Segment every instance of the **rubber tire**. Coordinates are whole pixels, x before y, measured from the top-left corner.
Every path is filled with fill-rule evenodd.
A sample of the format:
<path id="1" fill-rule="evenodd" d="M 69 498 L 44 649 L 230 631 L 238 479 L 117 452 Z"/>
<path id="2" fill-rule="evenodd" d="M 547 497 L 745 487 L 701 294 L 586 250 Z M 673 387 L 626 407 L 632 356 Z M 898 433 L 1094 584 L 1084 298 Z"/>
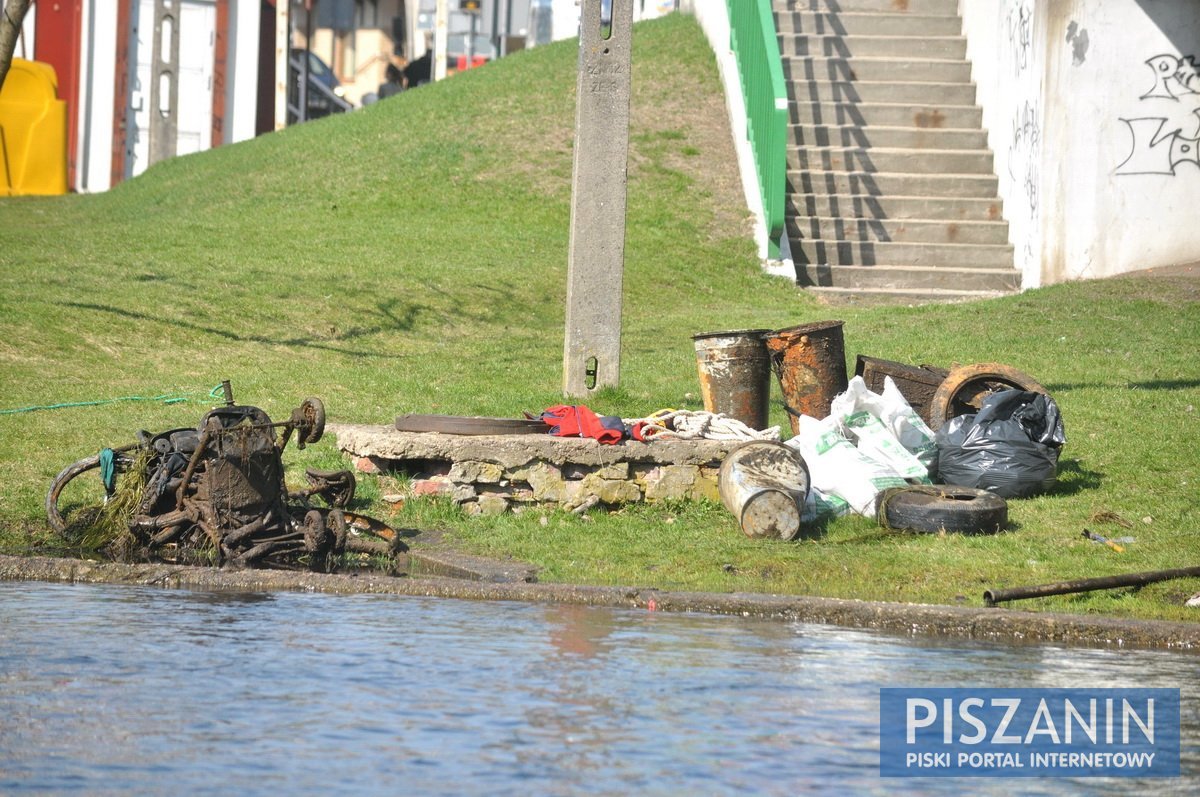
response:
<path id="1" fill-rule="evenodd" d="M 306 399 L 301 403 L 300 409 L 305 421 L 309 423 L 308 430 L 302 442 L 307 445 L 316 443 L 322 438 L 326 421 L 325 409 L 322 401 L 314 396 Z"/>
<path id="2" fill-rule="evenodd" d="M 878 499 L 877 520 L 885 528 L 917 531 L 926 533 L 953 532 L 968 534 L 991 534 L 1001 531 L 1007 523 L 1007 501 L 1002 497 L 981 489 L 948 485 L 916 485 L 885 490 Z"/>
<path id="3" fill-rule="evenodd" d="M 959 397 L 972 387 L 989 388 L 994 392 L 1003 389 L 1016 389 L 1045 394 L 1046 390 L 1041 384 L 1026 374 L 1010 366 L 998 363 L 980 363 L 952 368 L 935 392 L 929 405 L 929 426 L 935 431 L 952 418 L 970 412 L 971 408 L 960 404 Z"/>
<path id="4" fill-rule="evenodd" d="M 58 502 L 65 487 L 77 477 L 89 471 L 98 469 L 100 464 L 100 455 L 96 454 L 79 460 L 66 467 L 53 479 L 45 500 L 45 508 L 49 524 L 57 534 L 65 534 L 68 524 L 58 508 Z M 132 459 L 122 451 L 114 451 L 115 467 L 118 474 L 126 472 L 133 463 Z"/>

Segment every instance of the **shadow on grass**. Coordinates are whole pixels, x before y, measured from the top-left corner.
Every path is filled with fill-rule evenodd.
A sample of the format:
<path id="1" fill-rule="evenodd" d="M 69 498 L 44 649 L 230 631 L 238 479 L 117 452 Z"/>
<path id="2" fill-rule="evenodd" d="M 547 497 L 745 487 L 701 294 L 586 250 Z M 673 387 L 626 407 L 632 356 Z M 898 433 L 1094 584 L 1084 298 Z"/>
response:
<path id="1" fill-rule="evenodd" d="M 278 338 L 256 335 L 242 335 L 227 329 L 196 324 L 180 318 L 168 318 L 106 305 L 71 302 L 64 302 L 64 306 L 76 309 L 95 311 L 133 320 L 160 323 L 241 343 L 252 343 L 314 349 L 352 356 L 385 359 L 398 359 L 399 355 L 373 350 L 361 350 L 323 342 L 313 337 Z M 385 322 L 367 327 L 356 327 L 330 337 L 331 341 L 347 341 L 368 337 L 385 332 L 407 332 L 413 330 L 417 316 L 426 309 L 419 305 L 409 304 L 396 311 L 397 300 L 389 300 L 376 304 L 376 312 Z"/>
<path id="2" fill-rule="evenodd" d="M 1056 485 L 1050 493 L 1054 495 L 1073 495 L 1088 490 L 1098 489 L 1101 485 L 1104 474 L 1100 472 L 1084 468 L 1078 460 L 1060 460 L 1058 464 L 1058 477 Z"/>
<path id="3" fill-rule="evenodd" d="M 1200 379 L 1178 379 L 1174 380 L 1152 380 L 1140 382 L 1109 383 L 1095 382 L 1058 383 L 1044 385 L 1052 396 L 1056 393 L 1076 390 L 1093 389 L 1118 391 L 1123 390 L 1177 390 L 1192 389 L 1200 387 Z"/>

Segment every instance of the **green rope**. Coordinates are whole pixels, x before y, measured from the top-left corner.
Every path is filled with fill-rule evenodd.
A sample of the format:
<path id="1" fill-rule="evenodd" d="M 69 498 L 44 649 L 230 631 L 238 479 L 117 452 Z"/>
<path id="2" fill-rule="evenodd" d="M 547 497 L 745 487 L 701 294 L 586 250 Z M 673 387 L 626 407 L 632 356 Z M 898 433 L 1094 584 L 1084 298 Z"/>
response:
<path id="1" fill-rule="evenodd" d="M 97 406 L 126 401 L 141 401 L 160 402 L 168 405 L 190 401 L 206 401 L 210 398 L 218 397 L 222 392 L 222 385 L 217 385 L 202 399 L 186 396 L 174 396 L 167 394 L 155 396 L 128 396 L 109 399 L 75 402 L 66 402 L 48 405 L 40 405 L 11 409 L 0 410 L 0 415 L 23 413 L 36 411 L 83 407 Z"/>

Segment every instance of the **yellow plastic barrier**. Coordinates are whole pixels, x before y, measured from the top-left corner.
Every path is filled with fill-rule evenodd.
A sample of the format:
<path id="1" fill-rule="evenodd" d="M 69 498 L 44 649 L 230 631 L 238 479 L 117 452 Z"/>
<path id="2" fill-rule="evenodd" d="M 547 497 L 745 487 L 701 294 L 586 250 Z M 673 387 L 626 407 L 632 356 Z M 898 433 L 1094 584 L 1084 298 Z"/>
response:
<path id="1" fill-rule="evenodd" d="M 57 99 L 57 78 L 54 69 L 48 64 L 14 58 L 0 93 L 0 196 L 65 194 L 68 190 L 67 169 L 67 123 L 66 102 Z"/>

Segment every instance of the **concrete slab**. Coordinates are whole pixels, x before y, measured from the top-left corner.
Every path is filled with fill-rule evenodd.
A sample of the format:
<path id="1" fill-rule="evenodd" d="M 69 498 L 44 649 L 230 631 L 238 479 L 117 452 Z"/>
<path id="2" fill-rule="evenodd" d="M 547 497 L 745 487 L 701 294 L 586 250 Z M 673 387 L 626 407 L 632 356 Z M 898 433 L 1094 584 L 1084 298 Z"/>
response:
<path id="1" fill-rule="evenodd" d="M 666 440 L 644 443 L 629 440 L 617 445 L 606 445 L 590 438 L 566 438 L 547 435 L 455 435 L 432 433 L 400 432 L 389 426 L 329 423 L 325 431 L 336 436 L 338 447 L 344 452 L 353 456 L 395 460 L 430 460 L 491 462 L 508 469 L 520 467 L 539 460 L 558 465 L 574 464 L 600 466 L 626 462 L 665 464 L 709 465 L 720 462 L 740 441 L 699 440 L 695 441 Z"/>

